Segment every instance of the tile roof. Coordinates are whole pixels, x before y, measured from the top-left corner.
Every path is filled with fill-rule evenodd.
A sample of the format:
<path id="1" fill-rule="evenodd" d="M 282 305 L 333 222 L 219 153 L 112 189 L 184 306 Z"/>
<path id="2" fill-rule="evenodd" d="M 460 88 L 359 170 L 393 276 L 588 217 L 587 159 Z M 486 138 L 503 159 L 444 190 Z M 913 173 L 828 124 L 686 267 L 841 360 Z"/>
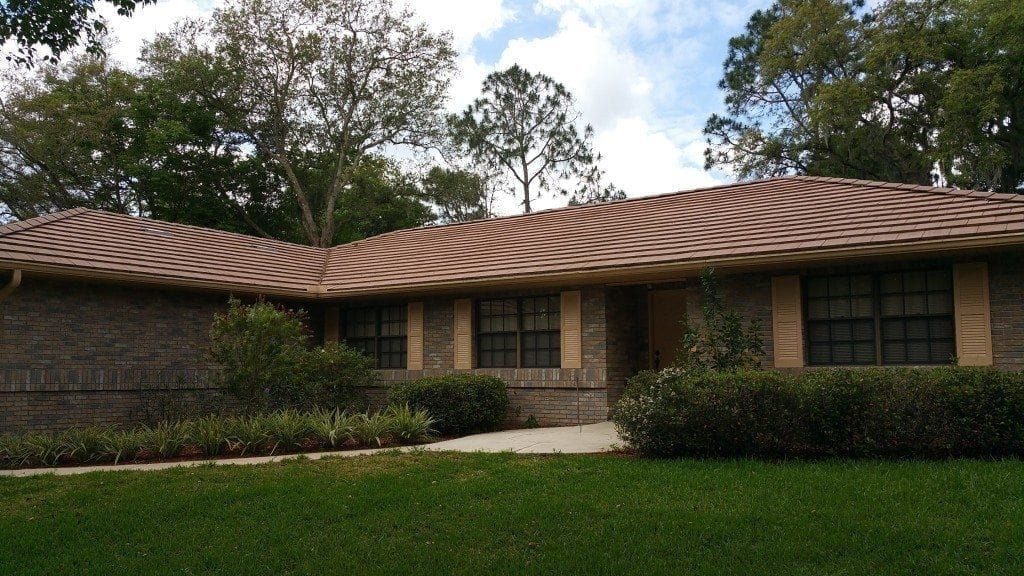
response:
<path id="1" fill-rule="evenodd" d="M 25 264 L 26 271 L 41 266 L 49 270 L 59 269 L 78 276 L 101 276 L 143 280 L 160 284 L 216 288 L 273 294 L 306 295 L 311 289 L 318 290 L 327 250 L 245 235 L 106 212 L 79 208 L 0 226 L 0 262 L 15 266 Z"/>
<path id="2" fill-rule="evenodd" d="M 792 176 L 723 186 L 439 227 L 403 230 L 332 248 L 322 284 L 327 293 L 394 291 L 432 285 L 534 276 L 636 269 L 661 265 L 706 264 L 804 252 L 952 240 L 979 236 L 1016 235 L 1024 242 L 1024 196 L 853 180 Z"/>
<path id="3" fill-rule="evenodd" d="M 542 278 L 573 277 L 582 282 L 613 270 L 621 276 L 667 267 L 673 270 L 746 261 L 783 263 L 805 257 L 843 253 L 897 254 L 921 247 L 939 248 L 973 240 L 985 245 L 1024 244 L 1024 196 L 843 179 L 791 176 L 451 225 L 401 230 L 325 250 L 201 228 L 78 209 L 0 226 L 0 268 L 23 264 L 86 274 L 101 272 L 171 284 L 196 285 L 307 297 L 364 295 L 422 291 L 444 286 L 511 283 Z"/>

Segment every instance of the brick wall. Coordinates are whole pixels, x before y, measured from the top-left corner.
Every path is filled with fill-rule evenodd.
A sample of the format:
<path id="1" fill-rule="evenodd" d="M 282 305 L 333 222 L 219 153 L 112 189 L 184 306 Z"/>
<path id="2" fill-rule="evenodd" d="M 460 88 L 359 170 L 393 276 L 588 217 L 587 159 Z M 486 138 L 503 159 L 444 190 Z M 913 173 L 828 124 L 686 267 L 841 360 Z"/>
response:
<path id="1" fill-rule="evenodd" d="M 583 368 L 576 370 L 555 368 L 533 369 L 475 369 L 471 372 L 497 376 L 508 383 L 511 405 L 508 425 L 520 425 L 532 415 L 541 425 L 566 425 L 597 422 L 607 419 L 609 403 L 609 350 L 607 342 L 606 291 L 603 287 L 581 289 Z M 380 405 L 386 397 L 387 387 L 396 382 L 453 373 L 454 321 L 454 300 L 459 297 L 492 298 L 536 294 L 554 294 L 562 290 L 485 293 L 424 300 L 424 370 L 380 370 L 379 374 L 382 386 L 368 391 L 372 403 Z"/>
<path id="2" fill-rule="evenodd" d="M 990 307 L 992 328 L 993 359 L 996 366 L 1014 370 L 1024 370 L 1024 255 L 1017 254 L 989 260 Z"/>
<path id="3" fill-rule="evenodd" d="M 209 382 L 215 368 L 206 359 L 207 337 L 214 312 L 226 308 L 225 296 L 26 278 L 20 288 L 0 304 L 0 433 L 21 430 L 53 430 L 76 424 L 116 424 L 155 418 L 175 410 L 217 410 L 222 396 Z"/>

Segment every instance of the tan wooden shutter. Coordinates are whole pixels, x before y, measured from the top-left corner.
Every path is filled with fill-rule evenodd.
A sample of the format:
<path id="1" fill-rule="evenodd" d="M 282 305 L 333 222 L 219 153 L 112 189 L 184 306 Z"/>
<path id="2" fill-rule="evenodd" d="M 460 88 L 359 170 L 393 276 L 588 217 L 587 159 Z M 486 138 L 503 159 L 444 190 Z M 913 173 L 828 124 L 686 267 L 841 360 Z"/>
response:
<path id="1" fill-rule="evenodd" d="M 454 303 L 454 332 L 455 336 L 454 349 L 454 369 L 471 369 L 473 364 L 472 352 L 473 348 L 472 321 L 472 301 L 468 299 L 457 299 Z"/>
<path id="2" fill-rule="evenodd" d="M 561 293 L 561 368 L 566 369 L 573 369 L 582 368 L 582 330 L 581 307 L 581 291 L 567 291 Z"/>
<path id="3" fill-rule="evenodd" d="M 989 299 L 989 288 L 986 262 L 958 264 L 954 266 L 954 301 L 957 353 L 959 364 L 968 366 L 991 366 L 993 361 Z"/>
<path id="4" fill-rule="evenodd" d="M 412 370 L 422 370 L 424 362 L 424 307 L 423 302 L 412 302 L 408 304 L 407 317 L 407 369 Z"/>
<path id="5" fill-rule="evenodd" d="M 772 277 L 772 310 L 774 367 L 780 368 L 804 367 L 803 336 L 803 325 L 801 299 L 801 284 L 799 276 L 791 276 Z"/>
<path id="6" fill-rule="evenodd" d="M 329 306 L 325 308 L 324 323 L 324 343 L 338 342 L 340 337 L 340 329 L 339 325 L 340 317 L 340 311 L 338 306 Z"/>

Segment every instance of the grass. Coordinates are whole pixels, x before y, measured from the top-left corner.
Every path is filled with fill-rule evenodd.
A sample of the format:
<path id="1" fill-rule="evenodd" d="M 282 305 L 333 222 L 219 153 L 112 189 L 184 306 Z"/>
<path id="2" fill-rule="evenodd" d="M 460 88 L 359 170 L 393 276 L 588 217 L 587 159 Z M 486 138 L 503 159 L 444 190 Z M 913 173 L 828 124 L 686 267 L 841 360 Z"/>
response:
<path id="1" fill-rule="evenodd" d="M 547 456 L 412 453 L 235 467 L 215 466 L 157 472 L 116 471 L 65 477 L 0 478 L 0 574 L 540 574 L 1011 574 L 1024 567 L 1024 463 L 1013 461 L 768 463 L 753 461 L 654 461 L 605 456 Z"/>

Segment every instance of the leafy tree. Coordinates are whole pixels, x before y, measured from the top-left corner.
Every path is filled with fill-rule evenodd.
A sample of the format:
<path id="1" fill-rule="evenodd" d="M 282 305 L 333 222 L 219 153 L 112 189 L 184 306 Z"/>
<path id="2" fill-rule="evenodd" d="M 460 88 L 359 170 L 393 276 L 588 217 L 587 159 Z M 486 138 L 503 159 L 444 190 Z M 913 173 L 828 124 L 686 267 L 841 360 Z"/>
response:
<path id="1" fill-rule="evenodd" d="M 105 58 L 81 57 L 66 67 L 49 66 L 38 73 L 25 77 L 22 84 L 3 96 L 0 106 L 0 200 L 14 218 L 25 218 L 60 209 L 83 206 L 137 214 L 140 208 L 130 174 L 122 167 L 132 163 L 129 157 L 131 104 L 139 82 L 133 75 L 108 67 Z"/>
<path id="2" fill-rule="evenodd" d="M 410 11 L 394 9 L 390 0 L 236 0 L 214 12 L 210 27 L 190 22 L 155 42 L 158 47 L 146 59 L 156 69 L 206 65 L 208 72 L 197 76 L 196 92 L 210 95 L 209 102 L 222 115 L 225 126 L 278 165 L 296 205 L 303 237 L 310 245 L 329 246 L 336 235 L 338 204 L 365 156 L 389 146 L 430 146 L 442 133 L 441 109 L 454 67 L 454 53 L 449 34 L 434 35 L 423 25 L 412 25 Z"/>
<path id="3" fill-rule="evenodd" d="M 0 206 L 6 206 L 7 217 L 22 218 L 80 206 L 286 239 L 297 238 L 297 223 L 289 222 L 281 200 L 282 179 L 273 172 L 274 165 L 258 155 L 244 154 L 242 141 L 221 129 L 216 114 L 201 101 L 187 96 L 175 79 L 141 76 L 112 67 L 104 56 L 81 56 L 59 65 L 46 65 L 0 100 Z"/>
<path id="4" fill-rule="evenodd" d="M 7 41 L 14 40 L 18 50 L 7 58 L 21 65 L 33 65 L 39 47 L 45 48 L 50 52 L 42 57 L 43 61 L 54 62 L 69 50 L 79 45 L 84 34 L 86 51 L 100 56 L 104 50 L 102 41 L 106 31 L 106 22 L 95 15 L 96 0 L 7 0 L 0 4 L 0 40 Z M 116 8 L 119 15 L 127 17 L 132 15 L 138 7 L 154 3 L 156 0 L 103 0 Z"/>
<path id="5" fill-rule="evenodd" d="M 942 110 L 937 123 L 938 130 L 937 159 L 946 178 L 953 184 L 966 188 L 1024 192 L 1024 3 L 1014 0 L 956 0 L 952 4 L 955 17 L 946 36 L 952 69 L 940 104 Z"/>
<path id="6" fill-rule="evenodd" d="M 704 130 L 708 138 L 705 168 L 728 167 L 741 178 L 797 173 L 933 184 L 937 165 L 941 176 L 956 185 L 1012 191 L 1024 188 L 1024 130 L 1020 126 L 1019 102 L 1024 98 L 1020 52 L 1024 37 L 1024 8 L 1011 0 L 890 0 L 868 11 L 860 0 L 780 0 L 768 9 L 755 12 L 742 35 L 732 38 L 720 86 L 726 93 L 726 113 L 709 117 Z"/>
<path id="7" fill-rule="evenodd" d="M 534 74 L 516 65 L 505 70 L 492 73 L 483 82 L 482 95 L 461 114 L 448 117 L 454 142 L 484 166 L 510 174 L 517 184 L 511 192 L 521 196 L 524 212 L 532 212 L 531 199 L 543 191 L 553 191 L 566 196 L 570 193 L 563 185 L 565 180 L 576 179 L 582 188 L 596 185 L 594 164 L 601 158 L 592 151 L 593 128 L 588 124 L 581 132 L 576 125 L 580 117 L 571 94 L 563 85 L 543 74 Z"/>
<path id="8" fill-rule="evenodd" d="M 493 216 L 492 208 L 493 196 L 487 176 L 467 170 L 432 167 L 422 181 L 425 199 L 436 206 L 439 212 L 439 220 L 444 223 L 461 222 L 486 218 Z"/>
<path id="9" fill-rule="evenodd" d="M 396 230 L 422 226 L 435 221 L 435 216 L 430 207 L 420 199 L 422 195 L 415 178 L 402 172 L 393 162 L 379 157 L 366 157 L 354 171 L 351 185 L 339 194 L 335 210 L 337 222 L 334 243 L 344 243 Z"/>

